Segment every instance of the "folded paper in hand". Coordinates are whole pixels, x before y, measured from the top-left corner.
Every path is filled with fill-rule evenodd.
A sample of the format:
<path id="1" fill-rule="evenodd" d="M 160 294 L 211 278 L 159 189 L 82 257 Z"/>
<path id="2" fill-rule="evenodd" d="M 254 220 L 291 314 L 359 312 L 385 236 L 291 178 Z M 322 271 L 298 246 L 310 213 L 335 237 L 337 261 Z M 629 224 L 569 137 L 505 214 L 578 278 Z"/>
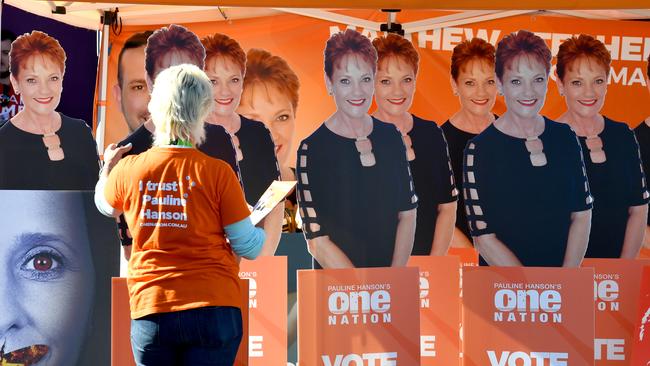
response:
<path id="1" fill-rule="evenodd" d="M 297 182 L 295 181 L 278 181 L 276 180 L 270 185 L 260 198 L 253 208 L 250 217 L 253 225 L 257 225 L 260 221 L 274 209 L 276 205 L 284 199 L 292 190 Z"/>

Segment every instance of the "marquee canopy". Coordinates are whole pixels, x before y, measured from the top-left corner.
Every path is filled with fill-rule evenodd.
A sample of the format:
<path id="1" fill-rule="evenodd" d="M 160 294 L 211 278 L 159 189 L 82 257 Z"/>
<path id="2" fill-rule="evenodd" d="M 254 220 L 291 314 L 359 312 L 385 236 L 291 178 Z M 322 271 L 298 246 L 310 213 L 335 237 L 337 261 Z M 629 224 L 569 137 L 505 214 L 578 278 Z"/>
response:
<path id="1" fill-rule="evenodd" d="M 445 11 L 440 17 L 424 19 L 414 24 L 403 24 L 406 32 L 446 27 L 501 18 L 535 12 L 565 16 L 598 19 L 650 19 L 650 10 L 647 1 L 631 0 L 529 0 L 517 2 L 518 9 L 513 10 L 511 0 L 372 0 L 219 0 L 132 0 L 54 1 L 30 0 L 5 0 L 5 3 L 32 13 L 58 20 L 73 25 L 90 29 L 99 29 L 103 11 L 119 8 L 119 15 L 124 25 L 139 25 L 167 23 L 171 20 L 178 23 L 188 23 L 221 20 L 231 21 L 238 19 L 272 15 L 284 13 L 292 13 L 340 23 L 359 25 L 365 28 L 379 30 L 380 22 L 372 22 L 362 18 L 347 16 L 340 11 L 327 9 L 433 9 Z M 53 13 L 57 6 L 61 10 L 65 9 L 65 14 L 57 14 Z"/>
<path id="2" fill-rule="evenodd" d="M 512 0 L 458 0 L 454 1 L 442 0 L 218 0 L 95 0 L 81 1 L 76 2 L 95 3 L 112 3 L 166 5 L 215 6 L 258 7 L 327 8 L 346 8 L 369 9 L 385 8 L 406 9 L 489 9 L 499 10 L 512 8 Z M 528 10 L 535 9 L 639 9 L 647 6 L 647 1 L 639 0 L 527 0 L 516 3 L 519 8 Z"/>

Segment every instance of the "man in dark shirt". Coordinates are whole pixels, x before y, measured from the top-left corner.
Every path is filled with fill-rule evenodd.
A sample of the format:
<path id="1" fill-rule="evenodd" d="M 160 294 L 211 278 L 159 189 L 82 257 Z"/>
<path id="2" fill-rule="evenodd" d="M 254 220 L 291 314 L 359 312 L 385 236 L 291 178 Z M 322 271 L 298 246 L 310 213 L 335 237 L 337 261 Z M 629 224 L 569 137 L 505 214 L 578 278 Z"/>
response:
<path id="1" fill-rule="evenodd" d="M 22 109 L 22 104 L 20 101 L 20 97 L 14 91 L 10 82 L 9 53 L 12 42 L 16 39 L 16 35 L 12 32 L 7 30 L 1 30 L 0 57 L 0 127 Z"/>
<path id="2" fill-rule="evenodd" d="M 137 33 L 128 38 L 119 54 L 117 75 L 118 83 L 113 86 L 113 96 L 120 106 L 121 111 L 131 133 L 149 119 L 148 104 L 150 97 L 145 78 L 145 67 L 144 63 L 145 53 L 145 48 L 148 37 L 154 32 L 149 30 L 144 32 Z M 118 226 L 118 230 L 120 241 L 125 250 L 125 257 L 128 259 L 131 247 L 132 238 L 122 214 L 116 219 Z"/>

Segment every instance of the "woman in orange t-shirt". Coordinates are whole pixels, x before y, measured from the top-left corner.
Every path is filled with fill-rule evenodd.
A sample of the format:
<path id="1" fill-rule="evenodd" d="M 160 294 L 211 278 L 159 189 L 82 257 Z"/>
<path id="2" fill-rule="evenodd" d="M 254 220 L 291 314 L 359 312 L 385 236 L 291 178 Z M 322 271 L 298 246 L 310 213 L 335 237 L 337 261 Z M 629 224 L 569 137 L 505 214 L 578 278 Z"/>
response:
<path id="1" fill-rule="evenodd" d="M 228 164 L 201 153 L 195 147 L 204 137 L 203 123 L 212 105 L 211 83 L 203 71 L 195 66 L 186 64 L 172 67 L 160 73 L 156 79 L 149 106 L 152 120 L 156 126 L 153 148 L 141 154 L 120 159 L 130 146 L 117 147 L 111 143 L 104 154 L 105 165 L 96 188 L 95 198 L 98 209 L 106 215 L 117 216 L 123 212 L 133 236 L 133 245 L 128 274 L 131 316 L 131 343 L 137 365 L 232 365 L 242 337 L 237 255 L 251 259 L 258 255 L 264 241 L 264 232 L 252 225 L 244 196 L 236 176 Z"/>

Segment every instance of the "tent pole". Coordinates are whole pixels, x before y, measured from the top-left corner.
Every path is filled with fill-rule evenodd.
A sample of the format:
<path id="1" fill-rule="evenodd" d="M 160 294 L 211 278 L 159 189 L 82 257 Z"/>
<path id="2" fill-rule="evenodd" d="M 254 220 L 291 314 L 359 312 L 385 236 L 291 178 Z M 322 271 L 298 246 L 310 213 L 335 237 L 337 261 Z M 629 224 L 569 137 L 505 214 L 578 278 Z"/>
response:
<path id="1" fill-rule="evenodd" d="M 106 118 L 106 103 L 107 81 L 108 51 L 108 40 L 110 33 L 110 27 L 106 24 L 102 24 L 101 39 L 100 70 L 99 77 L 100 77 L 99 96 L 97 114 L 97 118 L 96 141 L 99 155 L 103 155 L 105 142 Z"/>

